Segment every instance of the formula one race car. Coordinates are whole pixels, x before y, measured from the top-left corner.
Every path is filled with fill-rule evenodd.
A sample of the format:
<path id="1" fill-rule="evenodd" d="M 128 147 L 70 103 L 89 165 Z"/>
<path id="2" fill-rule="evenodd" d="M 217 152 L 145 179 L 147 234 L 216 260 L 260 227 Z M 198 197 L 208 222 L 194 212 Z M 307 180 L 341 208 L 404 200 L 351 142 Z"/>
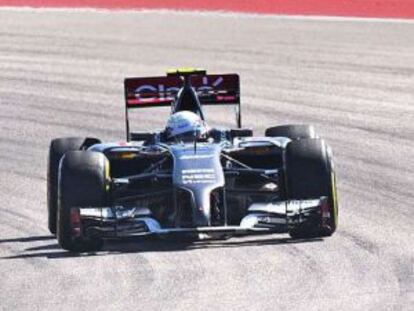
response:
<path id="1" fill-rule="evenodd" d="M 126 116 L 126 143 L 101 143 L 97 138 L 61 138 L 52 140 L 49 152 L 48 175 L 48 222 L 51 233 L 56 234 L 62 248 L 72 251 L 88 251 L 100 249 L 105 239 L 152 235 L 178 235 L 193 238 L 222 238 L 237 235 L 267 233 L 288 233 L 294 238 L 310 238 L 331 236 L 337 228 L 338 210 L 334 167 L 331 152 L 326 142 L 317 136 L 312 125 L 286 125 L 267 128 L 265 136 L 253 137 L 252 130 L 241 128 L 239 77 L 235 74 L 207 75 L 206 71 L 197 69 L 170 70 L 164 77 L 125 78 Z M 171 115 L 165 130 L 150 132 L 130 132 L 128 112 L 132 109 L 164 106 L 171 107 Z M 205 122 L 202 107 L 205 105 L 231 105 L 235 107 L 237 128 L 231 129 L 209 128 Z"/>

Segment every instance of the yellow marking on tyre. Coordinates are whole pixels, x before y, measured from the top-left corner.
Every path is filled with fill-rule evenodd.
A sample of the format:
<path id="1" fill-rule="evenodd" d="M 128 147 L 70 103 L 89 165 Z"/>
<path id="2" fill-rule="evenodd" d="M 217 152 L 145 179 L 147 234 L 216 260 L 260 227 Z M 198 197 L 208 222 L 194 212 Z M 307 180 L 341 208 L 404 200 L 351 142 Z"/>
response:
<path id="1" fill-rule="evenodd" d="M 334 173 L 334 172 L 331 173 L 331 177 L 332 183 L 331 181 L 332 191 L 333 206 L 334 214 L 334 220 L 335 228 L 337 227 L 338 223 L 338 207 L 337 196 L 336 181 L 336 177 Z"/>
<path id="2" fill-rule="evenodd" d="M 106 181 L 105 191 L 109 191 L 110 189 L 110 164 L 108 159 L 106 157 L 105 160 L 105 183 Z"/>

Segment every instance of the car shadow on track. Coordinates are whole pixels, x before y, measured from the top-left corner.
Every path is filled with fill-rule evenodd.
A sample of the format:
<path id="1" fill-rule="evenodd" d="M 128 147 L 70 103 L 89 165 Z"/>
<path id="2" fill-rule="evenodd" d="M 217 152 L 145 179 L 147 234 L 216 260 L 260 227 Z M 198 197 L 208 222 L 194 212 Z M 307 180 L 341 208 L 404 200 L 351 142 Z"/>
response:
<path id="1" fill-rule="evenodd" d="M 14 238 L 4 239 L 0 239 L 0 244 L 5 243 L 24 242 L 33 242 L 40 241 L 51 240 L 55 238 L 54 236 L 50 235 L 43 235 L 41 236 L 34 236 L 26 237 Z"/>
<path id="2" fill-rule="evenodd" d="M 322 238 L 306 239 L 278 238 L 256 238 L 247 240 L 238 238 L 227 240 L 214 240 L 192 241 L 172 239 L 165 240 L 153 238 L 149 239 L 136 238 L 120 241 L 106 241 L 102 250 L 94 252 L 78 253 L 69 252 L 64 250 L 56 243 L 25 248 L 24 252 L 14 255 L 2 257 L 0 259 L 13 259 L 36 258 L 58 259 L 82 257 L 88 257 L 118 255 L 132 253 L 161 252 L 193 251 L 203 249 L 231 248 L 284 245 L 323 242 Z M 55 238 L 52 236 L 45 237 L 32 237 L 17 239 L 8 239 L 9 242 L 22 242 L 43 241 Z"/>

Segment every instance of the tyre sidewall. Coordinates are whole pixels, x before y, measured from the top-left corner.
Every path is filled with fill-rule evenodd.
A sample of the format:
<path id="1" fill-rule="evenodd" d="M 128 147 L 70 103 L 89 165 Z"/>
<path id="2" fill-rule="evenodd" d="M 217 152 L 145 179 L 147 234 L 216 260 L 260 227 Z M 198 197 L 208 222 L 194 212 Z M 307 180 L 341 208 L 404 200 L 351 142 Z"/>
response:
<path id="1" fill-rule="evenodd" d="M 57 232 L 59 244 L 65 249 L 72 251 L 83 251 L 99 249 L 102 245 L 102 241 L 98 239 L 73 238 L 70 217 L 71 207 L 100 207 L 107 206 L 108 199 L 109 177 L 109 167 L 107 158 L 101 153 L 89 151 L 70 151 L 64 155 L 61 161 L 58 191 L 58 228 Z"/>
<path id="2" fill-rule="evenodd" d="M 59 167 L 60 161 L 66 152 L 78 150 L 89 147 L 90 145 L 101 142 L 95 138 L 68 137 L 66 138 L 61 138 L 53 139 L 50 144 L 48 158 L 47 183 L 47 197 L 48 219 L 48 226 L 49 230 L 52 234 L 56 233 L 58 194 L 58 183 Z"/>
<path id="3" fill-rule="evenodd" d="M 327 197 L 330 208 L 330 217 L 329 224 L 330 230 L 325 230 L 314 232 L 318 236 L 330 235 L 335 231 L 337 226 L 338 212 L 334 165 L 333 166 L 332 155 L 330 149 L 322 139 L 304 139 L 290 142 L 286 148 L 285 157 L 285 169 L 286 195 L 288 200 L 303 200 Z M 301 236 L 308 234 L 299 230 L 293 230 L 293 235 Z"/>

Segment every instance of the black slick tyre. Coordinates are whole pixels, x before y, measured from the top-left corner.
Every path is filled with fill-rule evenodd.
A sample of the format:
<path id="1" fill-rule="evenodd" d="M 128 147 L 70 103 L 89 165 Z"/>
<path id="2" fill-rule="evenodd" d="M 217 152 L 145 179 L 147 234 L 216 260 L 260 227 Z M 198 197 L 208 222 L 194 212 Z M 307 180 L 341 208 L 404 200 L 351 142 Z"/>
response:
<path id="1" fill-rule="evenodd" d="M 286 137 L 292 140 L 312 138 L 317 138 L 317 136 L 314 127 L 310 125 L 280 125 L 282 126 L 277 126 L 266 129 L 265 136 L 270 137 Z"/>
<path id="2" fill-rule="evenodd" d="M 326 196 L 329 209 L 329 217 L 327 225 L 322 226 L 322 216 L 315 222 L 306 222 L 290 231 L 290 235 L 294 238 L 307 238 L 329 236 L 335 232 L 338 224 L 338 206 L 336 186 L 336 178 L 330 149 L 322 139 L 303 139 L 290 142 L 287 146 L 285 156 L 285 167 L 286 195 L 288 200 L 299 200 L 314 199 Z"/>
<path id="3" fill-rule="evenodd" d="M 107 206 L 109 185 L 109 163 L 106 157 L 101 153 L 90 151 L 70 151 L 65 154 L 61 161 L 60 168 L 60 175 L 58 187 L 58 203 L 57 234 L 58 242 L 63 249 L 76 252 L 100 250 L 104 242 L 98 238 L 88 238 L 83 235 L 77 236 L 73 234 L 73 228 L 71 218 L 71 211 L 72 207 L 100 207 Z"/>
<path id="4" fill-rule="evenodd" d="M 91 138 L 69 137 L 63 138 L 53 139 L 50 144 L 48 158 L 47 185 L 47 197 L 48 219 L 48 226 L 49 230 L 52 234 L 56 234 L 57 206 L 58 196 L 57 198 L 58 190 L 58 178 L 59 164 L 61 159 L 66 152 L 85 149 L 96 143 L 100 143 L 99 139 Z"/>

